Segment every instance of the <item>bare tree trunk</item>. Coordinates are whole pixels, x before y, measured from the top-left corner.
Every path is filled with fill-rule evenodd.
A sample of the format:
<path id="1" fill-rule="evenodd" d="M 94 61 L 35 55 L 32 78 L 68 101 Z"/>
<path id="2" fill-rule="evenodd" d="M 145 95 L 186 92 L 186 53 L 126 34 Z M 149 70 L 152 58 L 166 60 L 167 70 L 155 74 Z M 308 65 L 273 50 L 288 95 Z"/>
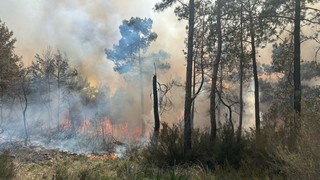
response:
<path id="1" fill-rule="evenodd" d="M 301 21 L 301 4 L 300 0 L 295 0 L 295 9 L 294 30 L 294 76 L 294 98 L 293 96 L 294 102 L 294 109 L 297 115 L 298 116 L 294 118 L 292 123 L 290 123 L 290 129 L 289 144 L 288 146 L 290 151 L 296 151 L 298 146 L 297 144 L 297 140 L 298 134 L 300 130 L 300 126 L 301 100 L 301 85 L 300 64 L 301 49 L 300 44 L 300 33 L 301 29 L 300 25 Z"/>
<path id="2" fill-rule="evenodd" d="M 69 120 L 71 128 L 71 135 L 72 137 L 76 137 L 76 132 L 75 121 L 75 117 L 73 116 L 75 116 L 73 111 L 76 111 L 73 108 L 75 107 L 71 105 L 71 101 L 69 97 L 67 101 L 68 103 L 68 119 L 66 120 Z"/>
<path id="3" fill-rule="evenodd" d="M 144 137 L 145 133 L 145 129 L 144 116 L 144 92 L 143 81 L 142 64 L 141 60 L 140 49 L 139 50 L 139 66 L 140 82 L 140 91 L 141 95 L 140 93 L 141 99 L 140 98 L 141 108 L 141 137 Z"/>
<path id="4" fill-rule="evenodd" d="M 28 103 L 27 98 L 25 93 L 24 92 L 25 106 L 23 110 L 23 118 L 24 122 L 25 136 L 25 140 L 24 142 L 26 146 L 27 144 L 29 139 L 29 135 L 27 125 L 26 113 L 28 105 L 26 104 Z"/>
<path id="5" fill-rule="evenodd" d="M 201 43 L 200 59 L 201 77 L 201 82 L 198 90 L 196 92 L 196 70 L 197 68 L 195 60 L 193 62 L 193 75 L 192 98 L 192 102 L 191 119 L 191 127 L 193 130 L 194 126 L 195 108 L 195 100 L 197 96 L 202 88 L 204 81 L 204 69 L 203 64 L 204 50 L 204 46 L 205 22 L 204 17 L 202 20 Z M 197 55 L 196 53 L 194 58 L 197 59 Z"/>
<path id="6" fill-rule="evenodd" d="M 184 152 L 186 153 L 191 150 L 191 139 L 192 135 L 191 120 L 191 116 L 192 94 L 191 90 L 192 82 L 192 71 L 193 51 L 193 45 L 194 25 L 194 21 L 195 7 L 194 0 L 189 0 L 189 20 L 188 25 L 189 23 L 188 30 L 188 50 L 187 57 L 186 78 L 186 87 L 185 91 L 186 91 L 185 95 L 184 124 L 185 128 L 184 129 Z"/>
<path id="7" fill-rule="evenodd" d="M 240 107 L 239 120 L 239 124 L 237 137 L 237 141 L 240 142 L 242 129 L 243 117 L 243 66 L 244 58 L 243 41 L 243 14 L 242 9 L 243 11 L 243 6 L 241 2 L 241 6 L 240 23 L 240 46 L 241 50 L 240 61 Z"/>
<path id="8" fill-rule="evenodd" d="M 295 0 L 295 12 L 294 31 L 294 109 L 297 113 L 301 113 L 301 86 L 300 67 L 300 58 L 301 54 L 300 43 L 300 29 L 301 13 L 301 9 L 300 0 Z"/>
<path id="9" fill-rule="evenodd" d="M 26 111 L 27 111 L 28 103 L 27 94 L 26 90 L 27 91 L 25 87 L 25 77 L 23 77 L 22 82 L 23 97 L 24 99 L 25 105 L 23 111 L 23 119 L 24 123 L 25 137 L 24 144 L 27 145 L 29 140 L 30 140 L 27 124 Z"/>
<path id="10" fill-rule="evenodd" d="M 48 112 L 49 124 L 48 122 L 50 129 L 51 127 L 52 122 L 53 124 L 52 118 L 52 114 L 51 99 L 51 90 L 50 77 L 51 76 L 47 75 L 46 79 L 47 81 L 48 93 L 47 97 L 48 96 L 47 108 Z"/>
<path id="11" fill-rule="evenodd" d="M 156 73 L 153 77 L 153 92 L 154 102 L 153 100 L 154 104 L 154 119 L 155 123 L 154 132 L 154 139 L 156 143 L 157 140 L 159 135 L 160 125 L 159 109 L 158 104 L 158 100 L 157 83 L 157 76 Z"/>
<path id="12" fill-rule="evenodd" d="M 220 62 L 220 68 L 219 75 L 220 73 L 219 84 L 219 90 L 220 94 L 223 94 L 223 70 L 224 66 L 222 62 Z M 221 116 L 222 112 L 221 112 L 222 110 L 221 103 L 222 105 L 221 100 L 219 100 L 217 106 L 217 123 L 218 125 L 220 121 L 221 123 Z"/>
<path id="13" fill-rule="evenodd" d="M 4 99 L 3 101 L 4 92 L 3 94 L 3 90 L 1 87 L 0 105 L 0 128 L 3 122 L 3 118 L 4 119 L 3 115 L 4 101 L 3 103 Z"/>
<path id="14" fill-rule="evenodd" d="M 221 103 L 228 108 L 229 114 L 228 120 L 230 129 L 231 137 L 234 137 L 234 125 L 232 119 L 232 109 L 231 105 L 229 105 L 225 102 L 224 101 L 222 98 L 221 94 L 217 89 L 217 94 Z"/>
<path id="15" fill-rule="evenodd" d="M 193 62 L 193 76 L 192 85 L 193 83 L 192 88 L 192 97 L 194 97 L 196 93 L 196 64 L 194 60 Z M 195 100 L 192 101 L 191 110 L 191 129 L 195 128 L 194 127 L 194 123 L 195 111 Z M 194 59 L 195 58 L 195 59 L 198 57 L 196 57 L 198 55 L 195 55 Z"/>
<path id="16" fill-rule="evenodd" d="M 212 65 L 213 65 L 212 81 L 211 85 L 210 104 L 210 112 L 211 132 L 211 140 L 214 141 L 215 141 L 217 133 L 217 129 L 216 114 L 216 90 L 217 78 L 220 60 L 221 60 L 222 48 L 222 40 L 221 21 L 221 9 L 222 5 L 220 0 L 218 0 L 216 1 L 217 5 L 217 30 L 218 42 L 218 46 L 216 58 Z"/>
<path id="17" fill-rule="evenodd" d="M 58 95 L 57 99 L 58 97 L 57 108 L 57 130 L 60 131 L 59 125 L 60 123 L 60 102 L 61 92 L 59 91 L 61 91 L 60 87 L 61 89 L 60 80 L 60 70 L 61 72 L 60 63 L 60 57 L 58 57 L 57 62 L 58 60 L 57 75 L 57 81 L 58 91 Z"/>
<path id="18" fill-rule="evenodd" d="M 256 134 L 258 135 L 260 131 L 260 116 L 259 97 L 259 83 L 257 69 L 256 53 L 255 40 L 255 34 L 253 21 L 252 12 L 249 12 L 250 23 L 250 27 L 251 45 L 252 51 L 251 53 L 253 66 L 254 84 L 255 88 L 254 92 L 255 102 L 255 118 L 256 130 Z"/>
<path id="19" fill-rule="evenodd" d="M 58 107 L 57 112 L 57 130 L 60 131 L 60 100 L 61 96 L 60 92 L 61 94 L 60 89 L 60 85 L 58 85 L 58 98 L 57 96 L 58 100 L 57 104 L 58 102 L 57 109 Z"/>

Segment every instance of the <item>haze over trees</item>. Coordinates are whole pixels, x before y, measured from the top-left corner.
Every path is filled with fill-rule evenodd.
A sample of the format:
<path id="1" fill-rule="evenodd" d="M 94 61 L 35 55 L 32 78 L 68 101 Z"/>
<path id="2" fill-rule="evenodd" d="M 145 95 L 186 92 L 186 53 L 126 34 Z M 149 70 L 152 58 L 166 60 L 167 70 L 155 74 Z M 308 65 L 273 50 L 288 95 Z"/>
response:
<path id="1" fill-rule="evenodd" d="M 169 55 L 165 52 L 160 50 L 158 54 L 154 53 L 148 56 L 145 56 L 145 52 L 146 52 L 151 43 L 157 39 L 157 34 L 151 31 L 153 21 L 149 18 L 142 19 L 138 17 L 128 20 L 124 20 L 122 24 L 119 28 L 122 37 L 119 41 L 118 45 L 113 45 L 113 49 L 106 49 L 105 51 L 107 58 L 114 62 L 115 64 L 114 70 L 121 74 L 134 71 L 138 68 L 139 76 L 140 87 L 141 121 L 141 136 L 143 137 L 145 134 L 145 121 L 143 117 L 145 113 L 144 100 L 144 82 L 143 77 L 149 70 L 143 70 L 143 65 L 145 69 L 146 68 L 152 68 L 144 65 L 146 63 L 157 65 L 158 69 L 166 69 L 170 68 L 169 64 L 163 62 Z M 145 62 L 147 61 L 153 61 L 151 62 Z"/>
<path id="2" fill-rule="evenodd" d="M 319 86 L 320 66 L 318 55 L 320 42 L 319 37 L 320 10 L 314 7 L 318 0 L 301 1 L 297 0 L 278 1 L 258 0 L 161 0 L 153 7 L 157 13 L 174 8 L 174 12 L 178 19 L 186 22 L 185 57 L 185 78 L 181 83 L 171 79 L 160 79 L 164 73 L 170 73 L 170 55 L 160 47 L 156 53 L 150 50 L 151 44 L 160 38 L 152 27 L 154 21 L 149 18 L 132 17 L 128 20 L 123 20 L 119 28 L 121 39 L 110 49 L 105 49 L 106 61 L 112 61 L 114 69 L 125 81 L 126 87 L 111 87 L 108 83 L 92 86 L 80 69 L 70 62 L 66 52 L 48 47 L 41 54 L 37 54 L 29 67 L 22 65 L 22 58 L 15 54 L 14 47 L 16 41 L 13 34 L 4 23 L 0 22 L 0 134 L 12 137 L 16 129 L 24 129 L 15 136 L 22 139 L 26 146 L 39 137 L 44 137 L 41 142 L 55 146 L 58 141 L 68 150 L 79 152 L 98 152 L 107 149 L 110 141 L 125 144 L 151 136 L 144 146 L 136 148 L 134 159 L 150 168 L 154 165 L 162 170 L 182 165 L 199 165 L 215 176 L 222 172 L 227 174 L 231 179 L 240 176 L 246 178 L 300 178 L 315 179 L 319 177 L 320 160 L 319 149 L 320 90 Z M 176 98 L 183 93 L 184 103 L 178 109 L 183 109 L 183 115 L 178 118 L 168 115 L 171 109 L 167 109 L 166 105 L 176 106 L 175 101 L 163 102 L 165 98 Z M 314 59 L 302 59 L 303 45 L 311 42 L 314 47 Z M 162 113 L 161 109 L 166 109 L 168 114 Z"/>
<path id="3" fill-rule="evenodd" d="M 211 63 L 209 71 L 206 71 L 207 83 L 211 84 L 210 94 L 210 108 L 211 138 L 214 143 L 219 133 L 228 133 L 227 141 L 233 144 L 234 128 L 234 124 L 238 124 L 238 145 L 241 139 L 242 123 L 247 117 L 243 117 L 242 109 L 246 111 L 246 102 L 242 103 L 243 94 L 242 91 L 243 83 L 248 87 L 252 82 L 254 90 L 255 118 L 255 129 L 257 141 L 259 141 L 260 133 L 263 122 L 264 128 L 268 127 L 269 123 L 273 124 L 274 130 L 280 128 L 286 133 L 285 138 L 283 145 L 292 151 L 297 149 L 300 133 L 301 124 L 305 123 L 301 115 L 302 110 L 301 103 L 304 95 L 301 85 L 301 69 L 300 65 L 301 61 L 301 36 L 307 41 L 312 40 L 317 41 L 318 33 L 316 27 L 319 20 L 319 10 L 311 7 L 318 1 L 281 1 L 277 2 L 253 0 L 243 1 L 234 1 L 230 2 L 218 0 L 213 3 L 204 0 L 200 1 L 188 1 L 163 0 L 155 5 L 155 11 L 161 11 L 175 4 L 175 12 L 179 19 L 185 19 L 189 21 L 187 28 L 187 69 L 186 86 L 185 121 L 184 148 L 190 151 L 193 146 L 191 142 L 193 129 L 190 130 L 189 118 L 191 117 L 188 103 L 191 97 L 189 89 L 192 84 L 193 78 L 191 64 L 200 63 L 191 54 L 197 51 L 192 44 L 201 42 L 200 38 L 195 40 L 192 39 L 198 35 L 194 32 L 201 31 L 208 36 L 207 39 L 213 38 L 213 41 L 206 40 L 204 47 L 204 53 L 208 55 Z M 267 81 L 276 82 L 278 78 L 270 77 L 278 72 L 276 64 L 281 63 L 286 63 L 280 66 L 287 67 L 286 71 L 291 78 L 286 90 L 279 90 L 291 100 L 285 103 L 279 112 L 290 111 L 294 116 L 282 121 L 282 117 L 277 116 L 277 109 L 273 109 L 273 106 L 280 108 L 280 104 L 272 104 L 270 109 L 261 111 L 260 104 L 260 99 L 266 99 L 262 96 L 267 93 L 270 89 L 259 88 L 259 81 L 263 82 Z M 227 89 L 223 88 L 223 84 L 231 89 L 235 85 L 228 85 L 229 81 L 227 76 L 220 76 L 220 83 L 218 80 L 219 71 L 226 71 L 228 75 L 238 71 L 240 76 L 232 76 L 240 81 L 240 97 L 235 96 L 237 99 L 229 99 Z M 264 47 L 274 43 L 274 49 L 272 57 L 272 66 L 264 70 L 272 70 L 267 73 L 269 77 L 265 77 L 263 70 L 259 61 L 259 51 L 264 51 Z M 239 122 L 233 118 L 229 121 L 218 119 L 216 109 L 222 107 L 215 105 L 223 100 L 229 110 L 229 115 L 234 114 L 240 118 Z M 208 16 L 206 20 L 209 31 L 205 28 L 196 25 L 199 20 L 207 15 Z M 227 132 L 218 130 L 217 122 L 225 124 Z M 278 42 L 282 46 L 287 43 L 291 44 L 289 52 L 283 48 L 279 49 Z M 300 27 L 302 24 L 313 30 L 302 31 Z M 218 82 L 224 91 L 224 92 L 217 88 Z M 311 108 L 306 105 L 304 113 Z M 210 58 L 210 50 L 213 54 Z M 304 88 L 309 89 L 310 85 Z M 285 123 L 280 126 L 280 122 Z M 220 99 L 215 98 L 219 95 Z M 235 107 L 232 103 L 236 102 Z M 266 114 L 262 117 L 261 118 L 261 114 Z M 239 63 L 239 66 L 233 66 Z M 263 87 L 267 88 L 264 83 Z M 234 71 L 231 67 L 235 67 Z M 211 82 L 207 80 L 211 78 Z M 249 91 L 246 87 L 245 91 Z M 260 93 L 260 89 L 264 92 Z M 282 109 L 286 106 L 286 110 Z M 271 119 L 275 121 L 271 123 Z"/>

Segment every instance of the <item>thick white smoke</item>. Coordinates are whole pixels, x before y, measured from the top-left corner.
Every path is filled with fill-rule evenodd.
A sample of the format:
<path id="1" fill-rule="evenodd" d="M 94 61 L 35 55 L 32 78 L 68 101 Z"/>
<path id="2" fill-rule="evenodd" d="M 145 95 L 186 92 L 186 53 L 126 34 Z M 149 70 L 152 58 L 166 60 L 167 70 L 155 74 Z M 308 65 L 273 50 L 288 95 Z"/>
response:
<path id="1" fill-rule="evenodd" d="M 184 42 L 185 34 L 185 22 L 179 22 L 171 9 L 161 13 L 155 13 L 152 9 L 154 5 L 159 0 L 137 0 L 133 1 L 123 0 L 90 0 L 92 1 L 78 0 L 69 1 L 61 0 L 32 0 L 26 1 L 20 0 L 0 1 L 0 19 L 14 32 L 14 36 L 17 39 L 15 53 L 21 56 L 25 66 L 29 66 L 34 59 L 35 54 L 41 54 L 50 46 L 54 49 L 58 48 L 62 51 L 67 53 L 71 64 L 80 70 L 81 74 L 87 76 L 92 86 L 100 83 L 110 87 L 114 99 L 114 103 L 104 108 L 117 116 L 110 120 L 114 122 L 133 121 L 138 121 L 140 117 L 139 112 L 140 97 L 138 83 L 128 85 L 124 78 L 113 70 L 114 64 L 106 58 L 105 52 L 105 48 L 112 48 L 112 44 L 117 44 L 120 37 L 119 27 L 123 20 L 133 17 L 150 18 L 153 20 L 153 31 L 158 34 L 158 39 L 150 47 L 150 52 L 157 52 L 162 49 L 170 54 L 170 61 L 171 67 L 170 71 L 165 74 L 158 74 L 159 79 L 164 82 L 179 78 L 183 81 L 185 74 L 185 68 L 184 64 L 185 60 L 182 50 L 185 46 Z M 45 111 L 40 111 L 37 104 L 31 104 L 27 112 L 27 118 L 29 122 L 29 127 L 32 128 L 39 125 L 38 121 L 46 123 L 56 123 L 47 119 Z M 152 116 L 150 95 L 151 91 L 151 81 L 152 77 L 145 77 L 145 97 L 146 105 L 145 119 L 150 121 Z M 7 127 L 9 133 L 21 128 L 21 134 L 16 134 L 19 138 L 24 136 L 21 124 L 23 120 L 18 120 L 16 124 Z M 177 109 L 174 113 L 179 114 L 181 109 L 183 98 L 178 98 L 178 96 L 173 100 Z M 16 119 L 21 117 L 20 105 L 16 110 Z M 177 116 L 171 115 L 167 120 L 172 122 Z M 137 102 L 133 103 L 126 99 L 122 99 L 127 96 Z M 123 90 L 116 92 L 117 89 L 131 90 L 123 94 Z M 65 143 L 71 145 L 69 149 L 74 147 L 69 140 Z M 52 102 L 52 108 L 56 107 L 55 102 Z M 37 137 L 32 133 L 33 139 Z M 127 113 L 120 113 L 116 113 L 121 111 Z M 53 109 L 54 114 L 57 109 Z"/>
<path id="2" fill-rule="evenodd" d="M 80 67 L 94 85 L 100 81 L 108 80 L 109 84 L 116 86 L 117 82 L 121 79 L 112 69 L 113 65 L 110 61 L 107 61 L 104 52 L 104 48 L 112 48 L 112 45 L 118 42 L 120 35 L 118 27 L 124 19 L 129 19 L 132 17 L 152 18 L 154 22 L 153 29 L 159 36 L 157 42 L 152 45 L 151 50 L 163 49 L 171 54 L 174 59 L 174 64 L 178 64 L 178 66 L 173 65 L 172 68 L 175 73 L 182 73 L 184 68 L 180 68 L 184 61 L 182 50 L 184 47 L 185 25 L 177 20 L 172 11 L 168 10 L 163 13 L 155 13 L 152 9 L 157 0 L 137 0 L 133 1 L 121 0 L 93 0 L 89 1 L 79 0 L 72 1 L 56 0 L 50 0 L 46 1 L 38 0 L 31 0 L 27 1 L 17 0 L 11 0 L 9 1 L 1 1 L 0 6 L 0 17 L 10 29 L 14 31 L 14 36 L 17 38 L 16 49 L 17 54 L 22 55 L 26 65 L 30 65 L 36 53 L 40 53 L 48 46 L 60 49 L 68 54 L 72 62 Z"/>

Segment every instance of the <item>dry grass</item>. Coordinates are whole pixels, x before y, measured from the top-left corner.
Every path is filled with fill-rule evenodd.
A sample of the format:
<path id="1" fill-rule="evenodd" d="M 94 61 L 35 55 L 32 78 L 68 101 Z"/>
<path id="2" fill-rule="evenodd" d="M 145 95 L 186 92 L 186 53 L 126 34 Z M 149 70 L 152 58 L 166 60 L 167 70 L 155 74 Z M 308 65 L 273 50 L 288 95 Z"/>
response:
<path id="1" fill-rule="evenodd" d="M 53 175 L 56 179 L 85 180 L 122 179 L 157 179 L 155 180 L 168 179 L 190 180 L 215 179 L 317 179 L 320 175 L 318 170 L 320 169 L 320 137 L 319 133 L 320 125 L 320 113 L 311 109 L 301 116 L 301 129 L 299 133 L 298 149 L 295 151 L 289 151 L 286 143 L 287 131 L 282 132 L 281 128 L 277 128 L 276 133 L 273 128 L 265 125 L 257 142 L 253 132 L 249 132 L 240 144 L 236 144 L 233 138 L 229 137 L 227 132 L 221 133 L 214 147 L 209 143 L 208 134 L 195 131 L 193 139 L 194 147 L 194 152 L 186 156 L 190 159 L 183 158 L 183 140 L 182 131 L 176 127 L 171 128 L 166 125 L 160 134 L 158 143 L 147 146 L 138 146 L 131 148 L 126 159 L 91 159 L 85 156 L 51 151 L 50 158 L 44 159 L 34 155 L 32 157 L 27 153 L 21 153 L 24 158 L 15 157 L 14 162 L 16 175 L 15 179 L 52 179 Z M 293 117 L 288 112 L 286 117 L 282 117 L 288 119 Z M 214 163 L 209 166 L 207 159 L 210 163 Z"/>

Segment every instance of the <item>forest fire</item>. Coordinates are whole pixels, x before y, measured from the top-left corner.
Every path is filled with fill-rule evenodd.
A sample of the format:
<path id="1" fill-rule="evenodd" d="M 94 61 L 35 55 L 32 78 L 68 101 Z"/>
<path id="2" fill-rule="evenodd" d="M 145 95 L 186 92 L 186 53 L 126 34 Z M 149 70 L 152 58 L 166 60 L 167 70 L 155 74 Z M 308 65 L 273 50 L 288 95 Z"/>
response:
<path id="1" fill-rule="evenodd" d="M 70 119 L 66 119 L 63 121 L 62 128 L 63 129 L 70 129 L 71 127 L 71 123 Z"/>
<path id="2" fill-rule="evenodd" d="M 176 179 L 219 179 L 223 178 L 234 179 L 240 177 L 244 179 L 320 179 L 319 114 L 320 103 L 320 0 L 299 1 L 237 0 L 231 2 L 226 0 L 142 0 L 130 1 L 104 0 L 44 1 L 34 0 L 26 1 L 2 1 L 0 7 L 0 179 L 135 179 Z M 13 173 L 5 177 L 8 168 Z"/>
<path id="3" fill-rule="evenodd" d="M 84 133 L 88 130 L 88 128 L 90 125 L 90 120 L 89 119 L 85 119 L 81 127 L 80 126 L 80 130 L 83 134 Z"/>
<path id="4" fill-rule="evenodd" d="M 83 120 L 82 121 L 81 119 L 79 124 L 79 120 L 75 119 L 67 118 L 63 119 L 61 125 L 60 124 L 61 130 L 62 131 L 75 131 L 80 134 L 88 137 L 92 136 L 107 137 L 111 137 L 115 138 L 119 140 L 137 140 L 141 135 L 141 127 L 129 126 L 128 122 L 118 123 L 116 124 L 107 117 L 105 117 L 100 120 L 87 118 Z"/>
<path id="5" fill-rule="evenodd" d="M 99 155 L 88 155 L 87 157 L 91 159 L 99 159 L 103 160 L 108 159 L 115 159 L 119 157 L 114 153 L 111 154 L 107 154 Z"/>

